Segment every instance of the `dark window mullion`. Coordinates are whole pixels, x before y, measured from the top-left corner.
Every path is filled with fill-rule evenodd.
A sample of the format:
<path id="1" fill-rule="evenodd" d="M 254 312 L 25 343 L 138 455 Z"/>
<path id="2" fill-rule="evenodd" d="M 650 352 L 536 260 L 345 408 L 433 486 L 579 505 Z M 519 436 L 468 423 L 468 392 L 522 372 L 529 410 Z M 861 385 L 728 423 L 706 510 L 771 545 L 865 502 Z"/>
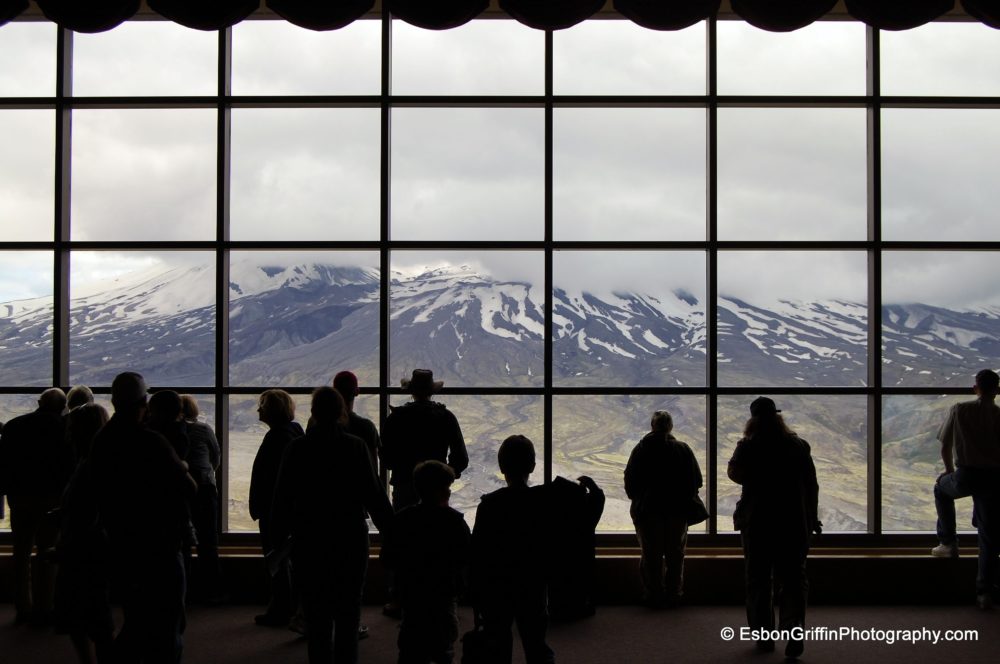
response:
<path id="1" fill-rule="evenodd" d="M 552 397 L 553 375 L 553 347 L 552 310 L 554 305 L 553 292 L 553 196 L 553 48 L 554 39 L 552 30 L 546 30 L 545 35 L 545 66 L 544 149 L 544 281 L 545 295 L 543 330 L 544 335 L 543 346 L 544 383 L 543 412 L 544 482 L 548 483 L 552 481 L 553 473 L 553 401 Z"/>
<path id="2" fill-rule="evenodd" d="M 709 511 L 708 532 L 713 535 L 718 532 L 717 510 L 718 506 L 718 383 L 717 358 L 718 354 L 717 319 L 718 281 L 717 277 L 718 249 L 718 145 L 717 113 L 718 109 L 717 80 L 717 19 L 711 18 L 707 21 L 706 56 L 707 77 L 706 133 L 707 227 L 708 248 L 706 258 L 707 277 L 706 292 L 706 362 L 708 392 L 706 400 L 706 437 L 707 455 L 706 482 L 707 506 Z"/>
<path id="3" fill-rule="evenodd" d="M 53 258 L 53 325 L 52 348 L 52 385 L 69 386 L 70 256 L 69 252 L 71 196 L 71 173 L 72 113 L 70 101 L 72 94 L 73 32 L 67 29 L 60 28 L 57 34 L 56 91 L 55 122 L 54 216 L 53 236 L 55 247 Z"/>
<path id="4" fill-rule="evenodd" d="M 220 531 L 228 531 L 229 477 L 229 399 L 226 390 L 229 380 L 229 304 L 230 254 L 225 248 L 230 236 L 231 112 L 226 102 L 231 89 L 232 39 L 232 27 L 219 31 L 218 57 L 217 138 L 217 158 L 216 187 L 217 191 L 215 264 L 216 271 L 215 400 L 215 428 L 221 449 L 219 519 Z"/>
<path id="5" fill-rule="evenodd" d="M 390 353 L 390 296 L 391 256 L 390 250 L 391 176 L 391 54 L 392 21 L 388 8 L 383 2 L 381 21 L 381 58 L 380 133 L 380 231 L 379 258 L 380 271 L 379 324 L 379 374 L 378 378 L 379 410 L 379 431 L 383 430 L 390 403 L 389 387 L 390 383 L 389 365 Z M 383 483 L 388 487 L 388 471 L 382 466 L 381 471 Z"/>
<path id="6" fill-rule="evenodd" d="M 872 391 L 868 398 L 867 502 L 868 532 L 878 536 L 882 531 L 882 394 L 881 309 L 882 252 L 881 215 L 881 151 L 880 54 L 878 29 L 868 26 L 867 30 L 867 92 L 871 101 L 867 111 L 867 173 L 868 239 L 873 245 L 868 254 L 868 382 Z"/>

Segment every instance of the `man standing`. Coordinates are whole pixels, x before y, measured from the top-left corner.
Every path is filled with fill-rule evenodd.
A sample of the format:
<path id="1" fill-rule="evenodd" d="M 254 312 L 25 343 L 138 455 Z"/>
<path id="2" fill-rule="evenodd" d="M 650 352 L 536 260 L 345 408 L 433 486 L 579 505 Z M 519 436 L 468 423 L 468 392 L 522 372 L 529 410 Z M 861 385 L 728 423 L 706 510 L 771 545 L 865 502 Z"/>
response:
<path id="1" fill-rule="evenodd" d="M 1000 408 L 994 403 L 1000 388 L 1000 376 L 992 370 L 986 369 L 976 373 L 974 391 L 978 399 L 957 404 L 951 408 L 948 418 L 938 433 L 945 472 L 938 477 L 934 489 L 935 504 L 937 512 L 937 533 L 940 544 L 932 549 L 931 554 L 938 557 L 958 557 L 956 526 L 955 499 L 972 495 L 975 499 L 977 521 L 980 532 L 980 568 L 977 580 L 977 604 L 982 608 L 990 608 L 995 582 L 995 562 L 989 560 L 993 545 L 982 546 L 984 540 L 996 543 L 998 535 L 993 506 L 1000 477 Z"/>
<path id="2" fill-rule="evenodd" d="M 402 381 L 402 386 L 410 392 L 413 400 L 392 410 L 386 419 L 383 432 L 382 462 L 391 471 L 392 503 L 396 512 L 419 501 L 412 483 L 412 473 L 418 463 L 429 460 L 436 460 L 449 464 L 458 479 L 468 465 L 469 460 L 462 432 L 456 417 L 444 405 L 431 400 L 431 395 L 443 386 L 443 382 L 434 381 L 432 370 L 418 369 L 413 371 L 411 379 Z"/>
<path id="3" fill-rule="evenodd" d="M 121 586 L 124 622 L 114 645 L 116 662 L 179 662 L 181 657 L 186 583 L 181 547 L 188 522 L 187 501 L 195 495 L 198 486 L 166 438 L 143 425 L 147 407 L 147 388 L 143 377 L 137 373 L 125 372 L 115 377 L 110 390 L 115 413 L 94 439 L 91 460 L 91 470 L 101 523 L 107 534 L 111 550 L 112 566 Z"/>
<path id="4" fill-rule="evenodd" d="M 357 414 L 354 410 L 355 399 L 360 392 L 358 380 L 355 374 L 349 371 L 340 371 L 333 379 L 333 387 L 343 398 L 347 412 L 348 421 L 346 427 L 347 432 L 362 439 L 366 444 L 376 475 L 380 474 L 378 462 L 381 444 L 378 431 L 374 423 L 370 420 Z"/>
<path id="5" fill-rule="evenodd" d="M 381 484 L 376 477 L 363 441 L 345 432 L 339 423 L 345 407 L 339 393 L 331 387 L 320 387 L 313 393 L 311 409 L 313 424 L 305 435 L 289 443 L 285 450 L 275 489 L 271 518 L 271 526 L 276 548 L 291 537 L 291 558 L 304 612 L 310 664 L 356 664 L 358 656 L 358 628 L 360 621 L 362 592 L 369 554 L 368 529 L 365 520 L 366 512 L 383 535 L 391 525 L 392 510 Z"/>
<path id="6" fill-rule="evenodd" d="M 72 473 L 74 464 L 73 451 L 66 442 L 63 415 L 66 405 L 66 396 L 60 388 L 50 388 L 41 393 L 36 411 L 12 419 L 5 425 L 0 443 L 0 466 L 11 512 L 11 525 L 15 574 L 15 623 L 30 619 L 44 624 L 51 618 L 55 575 L 53 565 L 37 558 L 32 565 L 31 554 L 36 544 L 39 552 L 53 545 L 56 537 L 55 522 L 46 519 L 47 512 L 59 506 L 62 493 Z"/>

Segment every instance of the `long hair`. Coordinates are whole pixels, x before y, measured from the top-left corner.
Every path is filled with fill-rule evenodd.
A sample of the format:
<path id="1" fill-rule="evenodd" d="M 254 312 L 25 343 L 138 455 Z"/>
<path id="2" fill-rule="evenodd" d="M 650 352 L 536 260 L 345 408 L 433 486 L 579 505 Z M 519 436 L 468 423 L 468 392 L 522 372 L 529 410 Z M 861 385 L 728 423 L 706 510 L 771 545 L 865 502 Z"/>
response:
<path id="1" fill-rule="evenodd" d="M 785 438 L 797 437 L 797 434 L 789 428 L 780 414 L 775 413 L 773 414 L 751 416 L 747 421 L 745 425 L 743 434 L 745 439 L 749 439 L 755 436 L 756 434 L 778 436 Z"/>

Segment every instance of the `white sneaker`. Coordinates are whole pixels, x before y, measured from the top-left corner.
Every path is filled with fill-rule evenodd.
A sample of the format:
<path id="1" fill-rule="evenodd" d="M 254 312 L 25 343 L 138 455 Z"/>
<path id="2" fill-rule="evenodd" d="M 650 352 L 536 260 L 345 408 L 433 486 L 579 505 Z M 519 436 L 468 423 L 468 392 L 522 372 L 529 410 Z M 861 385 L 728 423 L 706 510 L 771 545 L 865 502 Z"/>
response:
<path id="1" fill-rule="evenodd" d="M 931 555 L 935 557 L 944 558 L 959 558 L 959 550 L 957 544 L 939 544 L 931 549 Z"/>

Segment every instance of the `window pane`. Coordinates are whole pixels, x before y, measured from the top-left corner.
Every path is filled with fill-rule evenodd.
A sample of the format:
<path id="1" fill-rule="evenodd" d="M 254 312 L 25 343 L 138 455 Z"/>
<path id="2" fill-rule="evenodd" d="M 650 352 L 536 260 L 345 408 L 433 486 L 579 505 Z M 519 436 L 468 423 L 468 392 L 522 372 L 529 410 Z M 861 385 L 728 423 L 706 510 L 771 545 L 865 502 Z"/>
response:
<path id="1" fill-rule="evenodd" d="M 863 531 L 867 530 L 867 397 L 861 396 L 810 395 L 772 395 L 788 426 L 810 445 L 819 485 L 819 516 L 825 532 Z M 749 404 L 756 397 L 749 396 L 719 396 L 718 401 L 718 528 L 720 532 L 733 531 L 732 516 L 741 487 L 727 478 L 727 467 L 749 416 Z"/>
<path id="2" fill-rule="evenodd" d="M 336 372 L 345 369 L 355 371 L 364 384 L 377 384 L 379 355 L 379 282 L 378 255 L 373 252 L 270 252 L 233 252 L 230 270 L 230 380 L 233 385 L 256 386 L 285 385 L 308 387 L 329 383 Z"/>
<path id="3" fill-rule="evenodd" d="M 544 125 L 542 109 L 493 108 L 397 108 L 392 111 L 392 237 L 397 240 L 487 240 L 542 239 L 544 214 Z"/>
<path id="4" fill-rule="evenodd" d="M 110 385 L 115 375 L 123 371 L 138 371 L 150 385 L 191 386 L 212 386 L 215 381 L 215 258 L 208 252 L 78 252 L 71 253 L 70 292 L 69 366 L 71 382 L 92 385 Z"/>
<path id="5" fill-rule="evenodd" d="M 24 251 L 1 251 L 0 256 L 0 340 L 0 371 L 5 385 L 52 386 L 53 270 L 53 255 L 48 252 Z"/>
<path id="6" fill-rule="evenodd" d="M 933 490 L 936 479 L 944 470 L 941 458 L 941 445 L 936 436 L 952 405 L 973 398 L 971 388 L 968 396 L 956 396 L 908 395 L 883 397 L 882 426 L 882 531 L 936 531 L 936 518 Z M 972 531 L 972 498 L 956 501 L 958 531 Z M 971 375 L 968 382 L 974 383 Z"/>
<path id="7" fill-rule="evenodd" d="M 574 108 L 554 110 L 553 161 L 554 231 L 557 239 L 576 240 L 704 240 L 706 233 L 705 109 L 608 109 Z"/>
<path id="8" fill-rule="evenodd" d="M 380 117 L 378 109 L 235 109 L 232 113 L 231 216 L 233 240 L 378 240 L 380 231 Z"/>
<path id="9" fill-rule="evenodd" d="M 553 397 L 553 476 L 560 475 L 574 481 L 581 475 L 591 476 L 606 495 L 605 509 L 598 530 L 628 532 L 634 529 L 629 513 L 630 503 L 624 492 L 624 470 L 633 448 L 648 431 L 651 415 L 657 410 L 668 410 L 674 419 L 674 436 L 692 448 L 704 475 L 707 471 L 706 416 L 704 397 L 678 396 L 583 395 Z M 705 530 L 706 524 L 692 527 L 692 532 Z M 704 486 L 701 493 L 703 501 L 706 497 Z"/>
<path id="10" fill-rule="evenodd" d="M 553 362 L 554 384 L 566 386 L 698 386 L 706 384 L 705 257 L 703 252 L 581 252 L 555 252 L 553 259 Z"/>
<path id="11" fill-rule="evenodd" d="M 865 25 L 859 22 L 817 22 L 791 32 L 771 32 L 758 29 L 742 21 L 718 21 L 717 26 L 718 52 L 718 89 L 720 94 L 845 95 L 865 95 L 866 40 Z"/>
<path id="12" fill-rule="evenodd" d="M 75 33 L 73 44 L 73 94 L 80 96 L 103 96 L 214 95 L 218 92 L 217 76 L 218 32 L 190 29 L 169 21 L 128 21 L 109 31 L 93 34 Z"/>
<path id="13" fill-rule="evenodd" d="M 379 21 L 358 20 L 340 29 L 331 31 L 313 31 L 279 20 L 255 21 L 241 21 L 232 28 L 232 90 L 234 95 L 374 95 L 380 93 L 381 51 L 381 25 Z"/>
<path id="14" fill-rule="evenodd" d="M 192 109 L 144 110 L 96 110 L 74 111 L 72 170 L 72 235 L 74 240 L 185 240 L 214 238 L 216 227 L 216 111 Z"/>
<path id="15" fill-rule="evenodd" d="M 718 181 L 719 239 L 758 240 L 865 240 L 867 235 L 866 114 L 864 109 L 765 108 L 761 109 L 731 108 L 718 111 L 719 145 Z"/>
<path id="16" fill-rule="evenodd" d="M 732 386 L 863 386 L 867 383 L 867 303 L 866 255 L 861 252 L 720 252 L 718 259 L 718 374 L 720 384 Z"/>
<path id="17" fill-rule="evenodd" d="M 912 29 L 900 31 L 883 31 L 879 32 L 881 64 L 881 93 L 888 95 L 936 95 L 992 96 L 1000 94 L 1000 45 L 994 29 L 980 23 L 934 22 Z"/>
<path id="18" fill-rule="evenodd" d="M 3 145 L 0 155 L 0 241 L 44 241 L 52 239 L 54 219 L 53 209 L 55 160 L 54 112 L 46 110 L 2 110 L 0 114 L 0 141 Z"/>
<path id="19" fill-rule="evenodd" d="M 481 496 L 506 486 L 497 463 L 497 453 L 502 442 L 507 436 L 518 434 L 527 436 L 534 443 L 536 455 L 536 467 L 529 480 L 532 485 L 543 484 L 544 470 L 542 398 L 537 396 L 477 395 L 447 395 L 433 399 L 445 404 L 455 415 L 460 424 L 470 460 L 469 467 L 453 485 L 450 506 L 465 514 L 466 523 L 472 527 Z M 392 401 L 393 406 L 402 405 L 407 399 L 395 396 Z M 439 378 L 435 371 L 435 380 Z"/>
<path id="20" fill-rule="evenodd" d="M 554 32 L 553 42 L 554 92 L 561 95 L 703 95 L 706 89 L 706 26 L 702 22 L 680 31 L 659 31 L 646 29 L 628 20 L 599 20 L 583 22 L 571 28 Z"/>
<path id="21" fill-rule="evenodd" d="M 983 368 L 1000 366 L 1000 293 L 996 290 L 1000 279 L 997 252 L 887 252 L 883 254 L 882 314 L 883 384 L 890 387 L 943 386 L 971 386 L 976 372 Z"/>
<path id="22" fill-rule="evenodd" d="M 57 26 L 49 22 L 8 22 L 0 32 L 0 62 L 5 63 L 0 69 L 0 97 L 54 96 L 56 91 L 56 54 Z"/>
<path id="23" fill-rule="evenodd" d="M 882 114 L 882 209 L 883 239 L 891 240 L 997 241 L 1000 237 L 1000 224 L 996 223 L 995 211 L 1000 204 L 1000 190 L 996 187 L 995 176 L 1000 170 L 1000 109 L 883 109 Z"/>
<path id="24" fill-rule="evenodd" d="M 542 386 L 544 382 L 543 364 L 544 302 L 542 256 L 540 252 L 493 251 L 485 252 L 401 252 L 393 252 L 390 288 L 390 381 L 394 385 L 418 368 L 430 368 L 448 387 L 487 386 Z"/>
<path id="25" fill-rule="evenodd" d="M 544 91 L 544 32 L 530 28 L 512 20 L 473 21 L 456 28 L 440 31 L 420 29 L 398 20 L 392 22 L 392 92 L 397 95 L 541 95 Z"/>

